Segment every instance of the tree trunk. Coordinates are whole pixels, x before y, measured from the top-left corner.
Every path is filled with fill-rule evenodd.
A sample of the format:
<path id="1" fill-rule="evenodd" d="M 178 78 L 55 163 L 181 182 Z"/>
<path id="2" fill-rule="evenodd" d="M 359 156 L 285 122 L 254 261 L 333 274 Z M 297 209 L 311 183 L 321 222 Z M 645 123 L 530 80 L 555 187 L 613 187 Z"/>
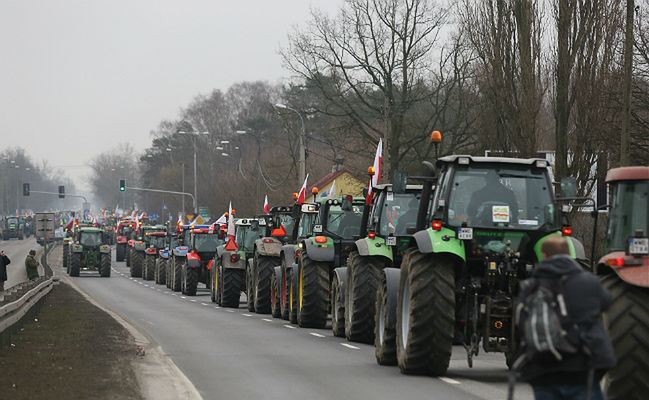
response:
<path id="1" fill-rule="evenodd" d="M 571 20 L 570 22 L 571 13 L 570 6 L 564 1 L 558 1 L 559 14 L 557 32 L 557 46 L 558 50 L 556 72 L 556 119 L 555 142 L 555 180 L 559 180 L 567 175 L 567 171 L 568 139 L 567 141 L 570 110 L 570 106 L 569 91 L 571 64 L 569 52 L 570 28 Z"/>

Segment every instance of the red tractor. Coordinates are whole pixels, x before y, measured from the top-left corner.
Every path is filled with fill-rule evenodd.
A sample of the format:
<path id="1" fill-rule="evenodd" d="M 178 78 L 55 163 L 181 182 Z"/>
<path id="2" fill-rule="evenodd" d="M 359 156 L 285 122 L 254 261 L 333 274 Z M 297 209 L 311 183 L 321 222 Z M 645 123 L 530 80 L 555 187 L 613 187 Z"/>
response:
<path id="1" fill-rule="evenodd" d="M 649 388 L 649 204 L 649 167 L 643 167 L 623 167 L 610 170 L 606 178 L 610 190 L 611 198 L 606 244 L 607 254 L 598 261 L 596 271 L 601 277 L 603 285 L 612 294 L 613 302 L 606 314 L 605 320 L 618 360 L 616 367 L 610 370 L 604 382 L 608 400 L 627 399 L 645 399 Z"/>
<path id="2" fill-rule="evenodd" d="M 120 221 L 117 225 L 115 230 L 116 240 L 116 261 L 120 262 L 125 260 L 127 252 L 127 244 L 130 234 L 134 228 L 134 221 L 130 218 L 125 218 Z"/>

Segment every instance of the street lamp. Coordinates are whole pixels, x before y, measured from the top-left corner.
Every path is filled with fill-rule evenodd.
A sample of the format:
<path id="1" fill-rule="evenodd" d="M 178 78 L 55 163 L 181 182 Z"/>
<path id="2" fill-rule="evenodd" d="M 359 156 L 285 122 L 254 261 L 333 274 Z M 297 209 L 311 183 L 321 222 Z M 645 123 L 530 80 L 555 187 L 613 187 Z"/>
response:
<path id="1" fill-rule="evenodd" d="M 281 103 L 276 103 L 275 106 L 276 108 L 288 110 L 294 112 L 299 116 L 301 123 L 301 133 L 299 137 L 299 158 L 298 162 L 299 166 L 298 170 L 299 172 L 299 177 L 298 179 L 299 183 L 304 181 L 306 173 L 306 166 L 305 162 L 306 156 L 305 143 L 304 145 L 305 137 L 305 126 L 303 117 L 301 113 L 297 110 L 291 107 Z"/>
<path id="2" fill-rule="evenodd" d="M 191 134 L 193 139 L 193 153 L 194 175 L 194 196 L 195 202 L 194 206 L 195 208 L 194 212 L 196 213 L 198 212 L 197 199 L 198 199 L 197 194 L 197 163 L 196 140 L 197 135 L 207 135 L 210 133 L 206 131 L 202 132 L 196 131 L 191 132 L 179 131 L 178 134 Z"/>

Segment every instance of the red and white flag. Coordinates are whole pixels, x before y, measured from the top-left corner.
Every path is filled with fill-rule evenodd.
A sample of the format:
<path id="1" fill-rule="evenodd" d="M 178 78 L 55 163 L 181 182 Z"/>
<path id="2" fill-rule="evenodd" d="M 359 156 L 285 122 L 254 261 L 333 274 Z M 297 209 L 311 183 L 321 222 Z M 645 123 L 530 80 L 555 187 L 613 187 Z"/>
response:
<path id="1" fill-rule="evenodd" d="M 380 181 L 381 176 L 382 162 L 382 152 L 383 148 L 382 139 L 380 139 L 377 147 L 373 165 L 374 173 L 370 179 L 368 187 L 368 193 L 366 199 L 366 203 L 368 206 L 371 202 L 373 197 L 372 188 L 378 185 Z"/>
<path id="2" fill-rule="evenodd" d="M 336 187 L 335 180 L 334 180 L 327 194 L 327 198 L 329 199 L 333 199 L 336 195 Z"/>
<path id="3" fill-rule="evenodd" d="M 238 249 L 235 238 L 235 231 L 234 216 L 233 216 L 231 203 L 230 201 L 228 212 L 228 219 L 227 236 L 225 250 L 232 251 L 237 251 Z"/>
<path id="4" fill-rule="evenodd" d="M 265 214 L 269 214 L 270 212 L 270 207 L 267 194 L 265 197 L 263 207 L 263 213 Z"/>
<path id="5" fill-rule="evenodd" d="M 295 202 L 299 205 L 301 205 L 305 202 L 306 196 L 306 191 L 307 183 L 309 175 L 307 174 L 305 178 L 304 182 L 298 194 L 297 202 Z"/>

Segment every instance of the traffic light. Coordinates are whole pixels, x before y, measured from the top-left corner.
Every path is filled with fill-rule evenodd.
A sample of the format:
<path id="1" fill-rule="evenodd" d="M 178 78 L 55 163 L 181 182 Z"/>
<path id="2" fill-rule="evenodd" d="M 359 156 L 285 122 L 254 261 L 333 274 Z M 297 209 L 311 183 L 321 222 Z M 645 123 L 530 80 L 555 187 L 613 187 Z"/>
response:
<path id="1" fill-rule="evenodd" d="M 125 192 L 126 188 L 126 184 L 124 179 L 120 179 L 119 182 L 119 188 L 120 192 Z"/>
<path id="2" fill-rule="evenodd" d="M 30 194 L 30 184 L 28 183 L 23 183 L 23 196 L 29 196 Z"/>
<path id="3" fill-rule="evenodd" d="M 58 186 L 58 197 L 62 199 L 65 198 L 65 187 L 63 185 L 59 185 L 61 186 Z"/>

